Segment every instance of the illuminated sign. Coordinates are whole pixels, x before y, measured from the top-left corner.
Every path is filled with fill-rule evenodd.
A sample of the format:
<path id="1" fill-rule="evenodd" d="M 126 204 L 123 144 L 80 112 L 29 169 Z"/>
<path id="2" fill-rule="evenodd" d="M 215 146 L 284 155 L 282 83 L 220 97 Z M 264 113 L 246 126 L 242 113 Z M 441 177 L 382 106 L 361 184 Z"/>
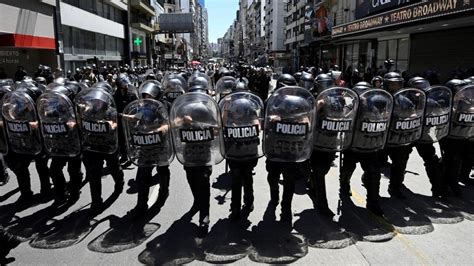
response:
<path id="1" fill-rule="evenodd" d="M 332 37 L 338 37 L 350 34 L 358 33 L 372 30 L 419 21 L 442 16 L 455 14 L 470 11 L 474 11 L 474 0 L 431 0 L 429 1 L 415 4 L 390 11 L 341 25 L 333 27 L 332 33 Z"/>

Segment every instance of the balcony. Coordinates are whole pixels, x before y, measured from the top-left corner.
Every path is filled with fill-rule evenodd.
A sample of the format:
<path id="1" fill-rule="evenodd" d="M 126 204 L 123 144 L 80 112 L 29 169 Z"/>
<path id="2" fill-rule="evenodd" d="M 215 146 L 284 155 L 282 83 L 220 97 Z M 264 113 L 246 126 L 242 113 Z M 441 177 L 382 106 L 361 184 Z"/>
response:
<path id="1" fill-rule="evenodd" d="M 148 0 L 130 0 L 130 5 L 135 8 L 141 11 L 150 16 L 155 16 L 156 14 L 155 9 L 150 5 L 150 1 Z"/>
<path id="2" fill-rule="evenodd" d="M 150 33 L 152 33 L 154 30 L 153 26 L 151 25 L 149 20 L 143 18 L 136 15 L 132 15 L 130 22 L 131 23 L 131 27 L 144 31 Z"/>

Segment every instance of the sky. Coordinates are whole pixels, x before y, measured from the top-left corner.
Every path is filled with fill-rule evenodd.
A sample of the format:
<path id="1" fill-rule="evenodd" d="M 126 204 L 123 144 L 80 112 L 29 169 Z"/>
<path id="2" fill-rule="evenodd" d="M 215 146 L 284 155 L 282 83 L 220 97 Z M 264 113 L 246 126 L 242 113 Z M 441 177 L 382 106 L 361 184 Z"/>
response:
<path id="1" fill-rule="evenodd" d="M 225 33 L 229 27 L 233 22 L 236 16 L 236 12 L 238 9 L 238 0 L 206 0 L 205 3 L 206 7 L 208 10 L 208 20 L 209 38 L 209 42 L 217 43 L 217 39 L 223 37 Z"/>

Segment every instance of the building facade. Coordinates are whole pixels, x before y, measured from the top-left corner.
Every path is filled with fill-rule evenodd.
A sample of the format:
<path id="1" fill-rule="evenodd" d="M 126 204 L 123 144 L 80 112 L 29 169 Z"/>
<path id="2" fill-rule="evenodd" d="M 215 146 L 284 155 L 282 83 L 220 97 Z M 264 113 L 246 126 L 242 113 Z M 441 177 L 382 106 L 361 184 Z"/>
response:
<path id="1" fill-rule="evenodd" d="M 126 2 L 122 1 L 104 1 L 102 0 L 94 1 L 62 0 L 60 3 L 60 14 L 62 39 L 64 55 L 64 70 L 72 70 L 85 65 L 92 60 L 97 64 L 108 64 L 117 65 L 128 61 L 128 43 L 130 39 L 127 34 L 128 30 L 128 17 L 127 13 L 128 7 Z"/>
<path id="2" fill-rule="evenodd" d="M 453 77 L 459 77 L 459 72 L 473 72 L 474 53 L 468 44 L 474 42 L 474 1 L 431 0 L 425 1 L 419 1 L 399 2 L 389 1 L 381 5 L 374 5 L 369 1 L 360 1 L 346 6 L 335 7 L 339 10 L 349 10 L 354 15 L 341 16 L 331 31 L 332 40 L 328 45 L 321 45 L 321 64 L 338 64 L 347 72 L 356 69 L 364 76 L 368 76 L 386 71 L 384 64 L 385 59 L 392 59 L 395 64 L 391 69 L 402 73 L 422 75 L 427 72 L 438 73 L 440 80 L 443 82 Z"/>
<path id="3" fill-rule="evenodd" d="M 46 64 L 52 66 L 56 66 L 60 65 L 60 59 L 57 55 L 58 47 L 58 41 L 55 29 L 55 15 L 56 1 L 51 1 L 26 0 L 22 1 L 12 0 L 5 0 L 0 3 L 0 68 L 3 68 L 9 78 L 13 78 L 18 66 L 23 66 L 26 71 L 31 75 L 37 68 L 39 64 Z"/>
<path id="4" fill-rule="evenodd" d="M 285 29 L 286 27 L 284 19 L 285 19 L 285 8 L 286 4 L 282 1 L 274 0 L 264 0 L 266 1 L 264 9 L 265 11 L 265 29 L 264 27 L 265 35 L 266 46 L 268 57 L 268 61 L 270 65 L 276 68 L 284 68 L 288 66 L 288 61 L 291 59 L 287 57 L 286 52 L 286 46 L 284 45 L 285 35 Z"/>

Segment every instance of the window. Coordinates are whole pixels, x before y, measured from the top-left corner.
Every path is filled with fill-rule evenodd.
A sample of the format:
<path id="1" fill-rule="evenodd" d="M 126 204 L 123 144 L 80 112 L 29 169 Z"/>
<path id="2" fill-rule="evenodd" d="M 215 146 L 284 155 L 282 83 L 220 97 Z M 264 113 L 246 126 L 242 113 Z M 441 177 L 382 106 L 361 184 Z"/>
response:
<path id="1" fill-rule="evenodd" d="M 395 39 L 391 40 L 379 41 L 378 45 L 377 54 L 377 68 L 380 70 L 386 69 L 384 67 L 384 61 L 389 58 L 394 60 L 395 64 L 391 70 L 396 70 L 402 72 L 408 70 L 409 48 L 409 42 L 410 42 L 409 38 L 402 38 L 400 39 Z"/>
<path id="2" fill-rule="evenodd" d="M 62 28 L 63 32 L 63 41 L 64 53 L 67 54 L 72 54 L 72 43 L 73 45 L 72 33 L 71 28 L 67 26 L 63 26 Z"/>
<path id="3" fill-rule="evenodd" d="M 97 15 L 102 17 L 104 16 L 103 12 L 104 14 L 104 6 L 105 4 L 101 1 L 103 0 L 99 0 L 98 2 L 97 0 Z"/>
<path id="4" fill-rule="evenodd" d="M 104 55 L 106 54 L 105 47 L 105 36 L 102 34 L 96 33 L 96 50 L 98 55 Z"/>
<path id="5" fill-rule="evenodd" d="M 110 55 L 113 56 L 117 55 L 117 45 L 116 38 L 109 36 L 105 36 L 106 50 L 106 55 Z"/>

